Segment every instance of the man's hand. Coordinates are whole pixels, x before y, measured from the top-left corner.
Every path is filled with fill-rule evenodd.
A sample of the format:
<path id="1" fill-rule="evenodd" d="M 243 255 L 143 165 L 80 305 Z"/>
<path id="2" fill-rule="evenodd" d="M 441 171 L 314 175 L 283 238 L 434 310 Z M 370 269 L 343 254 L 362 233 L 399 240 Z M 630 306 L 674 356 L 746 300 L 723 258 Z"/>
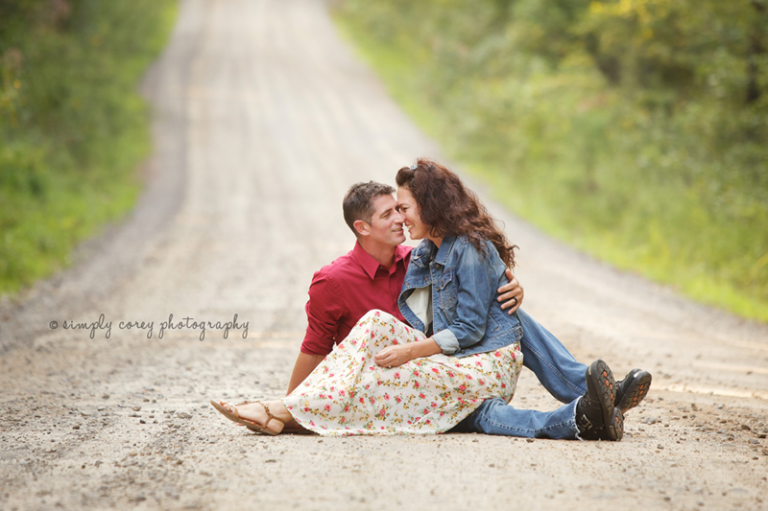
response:
<path id="1" fill-rule="evenodd" d="M 508 314 L 512 314 L 519 308 L 523 301 L 524 291 L 518 281 L 509 268 L 507 268 L 505 273 L 509 281 L 509 283 L 501 287 L 496 291 L 500 294 L 497 298 L 497 302 L 505 302 L 500 306 L 504 310 L 509 309 Z"/>
<path id="2" fill-rule="evenodd" d="M 415 358 L 412 354 L 411 346 L 407 344 L 401 345 L 389 346 L 381 350 L 374 356 L 374 360 L 379 366 L 388 367 L 397 367 Z"/>

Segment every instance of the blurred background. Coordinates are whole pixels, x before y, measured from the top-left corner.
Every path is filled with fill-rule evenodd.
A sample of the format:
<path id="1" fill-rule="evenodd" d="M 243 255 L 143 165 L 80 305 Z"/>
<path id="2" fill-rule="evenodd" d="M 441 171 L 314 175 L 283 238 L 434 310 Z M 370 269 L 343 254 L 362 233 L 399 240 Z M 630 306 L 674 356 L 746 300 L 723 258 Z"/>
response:
<path id="1" fill-rule="evenodd" d="M 390 91 L 419 124 L 466 168 L 490 182 L 497 197 L 513 211 L 552 234 L 601 259 L 672 285 L 693 298 L 768 322 L 768 3 L 763 0 L 477 0 L 470 2 L 455 0 L 343 0 L 333 4 L 338 25 L 385 81 Z"/>
<path id="2" fill-rule="evenodd" d="M 379 74 L 389 90 L 416 122 L 467 170 L 489 183 L 497 198 L 515 212 L 550 233 L 599 258 L 675 287 L 693 298 L 757 320 L 768 321 L 768 2 L 761 0 L 474 0 L 336 0 L 330 4 L 339 30 Z M 148 109 L 137 93 L 137 82 L 164 45 L 178 10 L 176 0 L 0 0 L 0 294 L 11 294 L 67 264 L 73 246 L 131 209 L 141 188 L 140 165 L 151 149 Z"/>

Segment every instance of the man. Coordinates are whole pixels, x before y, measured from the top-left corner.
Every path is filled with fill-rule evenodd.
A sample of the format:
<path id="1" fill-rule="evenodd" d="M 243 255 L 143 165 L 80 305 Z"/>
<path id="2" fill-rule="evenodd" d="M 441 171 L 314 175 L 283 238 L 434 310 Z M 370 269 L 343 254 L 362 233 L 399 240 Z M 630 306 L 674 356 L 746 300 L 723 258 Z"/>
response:
<path id="1" fill-rule="evenodd" d="M 291 377 L 288 393 L 292 392 L 332 350 L 334 345 L 342 341 L 362 316 L 371 309 L 380 309 L 405 321 L 397 306 L 397 301 L 406 272 L 411 248 L 401 245 L 405 240 L 402 215 L 393 196 L 394 188 L 384 184 L 370 182 L 353 185 L 345 197 L 343 207 L 345 221 L 358 239 L 354 249 L 315 273 L 309 292 L 309 300 L 306 306 L 308 321 L 307 331 Z M 652 378 L 646 371 L 632 370 L 623 381 L 615 383 L 607 365 L 599 360 L 588 367 L 578 362 L 555 337 L 519 308 L 524 292 L 508 269 L 510 283 L 499 289 L 499 301 L 506 301 L 501 307 L 517 314 L 523 328 L 522 350 L 524 363 L 555 398 L 566 404 L 552 412 L 516 409 L 500 398 L 486 401 L 454 430 L 529 437 L 620 440 L 623 434 L 623 412 L 637 405 L 647 393 Z"/>

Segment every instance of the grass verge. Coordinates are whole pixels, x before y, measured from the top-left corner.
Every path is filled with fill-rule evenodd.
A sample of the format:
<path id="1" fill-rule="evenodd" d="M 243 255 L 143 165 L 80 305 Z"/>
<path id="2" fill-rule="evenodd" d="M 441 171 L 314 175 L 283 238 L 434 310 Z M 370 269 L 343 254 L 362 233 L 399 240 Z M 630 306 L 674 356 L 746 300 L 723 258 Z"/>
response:
<path id="1" fill-rule="evenodd" d="M 0 237 L 0 294 L 11 294 L 69 264 L 74 245 L 100 231 L 106 223 L 120 219 L 133 207 L 142 185 L 136 169 L 151 150 L 148 108 L 136 89 L 143 72 L 164 46 L 177 15 L 176 0 L 48 1 L 29 0 L 20 3 L 0 1 L 0 78 Z"/>

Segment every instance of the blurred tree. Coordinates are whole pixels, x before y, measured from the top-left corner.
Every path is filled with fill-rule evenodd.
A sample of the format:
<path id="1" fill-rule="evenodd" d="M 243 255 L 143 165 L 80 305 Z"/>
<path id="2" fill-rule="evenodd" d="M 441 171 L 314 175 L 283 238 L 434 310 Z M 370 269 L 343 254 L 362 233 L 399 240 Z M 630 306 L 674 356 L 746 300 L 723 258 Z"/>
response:
<path id="1" fill-rule="evenodd" d="M 0 293 L 13 290 L 47 274 L 66 261 L 74 244 L 92 233 L 102 223 L 129 210 L 138 190 L 135 168 L 149 149 L 147 110 L 135 87 L 147 64 L 161 48 L 173 22 L 176 0 L 0 0 L 0 205 Z"/>

